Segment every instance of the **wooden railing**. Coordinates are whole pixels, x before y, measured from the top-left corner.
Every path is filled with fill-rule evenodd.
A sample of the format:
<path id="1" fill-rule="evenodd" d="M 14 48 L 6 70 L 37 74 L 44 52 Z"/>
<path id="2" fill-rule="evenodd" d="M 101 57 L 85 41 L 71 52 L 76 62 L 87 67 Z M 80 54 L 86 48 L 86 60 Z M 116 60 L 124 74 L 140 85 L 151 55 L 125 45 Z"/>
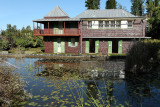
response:
<path id="1" fill-rule="evenodd" d="M 34 35 L 38 36 L 49 35 L 54 35 L 52 36 L 57 35 L 64 35 L 71 36 L 69 35 L 73 36 L 76 35 L 74 36 L 80 35 L 80 29 L 76 28 L 64 28 L 66 29 L 62 28 L 62 29 L 55 28 L 53 29 L 34 29 Z"/>

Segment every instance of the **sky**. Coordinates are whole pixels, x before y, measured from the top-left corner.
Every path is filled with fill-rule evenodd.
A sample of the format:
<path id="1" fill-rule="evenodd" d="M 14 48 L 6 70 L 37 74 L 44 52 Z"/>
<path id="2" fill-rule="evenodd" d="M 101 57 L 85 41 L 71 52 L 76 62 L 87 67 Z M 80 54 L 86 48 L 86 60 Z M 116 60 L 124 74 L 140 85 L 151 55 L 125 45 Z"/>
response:
<path id="1" fill-rule="evenodd" d="M 20 29 L 29 25 L 33 28 L 33 24 L 32 20 L 39 19 L 41 19 L 57 5 L 61 7 L 70 17 L 74 17 L 81 13 L 87 9 L 85 6 L 85 0 L 0 0 L 0 31 L 3 30 L 5 30 L 7 28 L 7 24 L 16 25 L 18 30 L 19 29 Z M 130 13 L 131 4 L 130 0 L 117 0 L 118 3 L 122 4 L 122 6 L 125 6 L 128 12 L 129 11 Z M 100 4 L 100 9 L 105 9 L 105 6 L 106 0 L 101 0 Z"/>

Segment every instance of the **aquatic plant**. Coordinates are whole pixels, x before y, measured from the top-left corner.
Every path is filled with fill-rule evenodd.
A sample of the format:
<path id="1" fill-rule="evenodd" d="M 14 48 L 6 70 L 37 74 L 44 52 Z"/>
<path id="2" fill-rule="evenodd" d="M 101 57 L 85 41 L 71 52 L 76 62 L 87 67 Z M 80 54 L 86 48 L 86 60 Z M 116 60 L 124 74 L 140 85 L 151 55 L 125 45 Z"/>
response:
<path id="1" fill-rule="evenodd" d="M 65 107 L 69 106 L 74 107 L 86 107 L 90 106 L 97 107 L 108 107 L 112 106 L 123 107 L 124 104 L 127 106 L 125 103 L 123 104 L 119 104 L 118 101 L 113 94 L 114 88 L 112 81 L 107 80 L 103 78 L 101 78 L 102 83 L 100 84 L 104 84 L 103 87 L 98 83 L 99 79 L 93 77 L 87 78 L 89 77 L 81 72 L 87 70 L 97 70 L 101 71 L 103 69 L 99 69 L 102 67 L 102 62 L 84 62 L 74 66 L 73 62 L 72 60 L 68 60 L 66 64 L 63 64 L 63 66 L 60 64 L 56 65 L 54 61 L 47 64 L 43 62 L 39 63 L 40 66 L 45 65 L 44 69 L 40 72 L 37 72 L 34 77 L 33 81 L 37 81 L 38 79 L 36 78 L 45 78 L 43 82 L 46 84 L 42 87 L 45 87 L 53 89 L 50 93 L 49 95 L 44 94 L 47 92 L 45 88 L 40 90 L 40 94 L 45 93 L 41 95 L 37 95 L 37 94 L 33 96 L 33 100 L 32 102 L 28 102 L 27 105 L 29 105 L 36 106 L 41 105 L 36 102 L 36 100 L 41 100 L 47 106 L 53 106 L 53 105 L 58 107 L 61 106 Z M 33 73 L 37 70 L 31 65 L 24 67 L 29 71 Z M 40 85 L 36 84 L 32 86 L 35 87 Z M 57 60 L 58 63 L 62 63 L 61 61 Z M 70 66 L 69 62 L 72 62 L 71 66 Z M 80 67 L 81 73 L 79 70 Z M 37 61 L 36 64 L 37 66 Z"/>
<path id="2" fill-rule="evenodd" d="M 0 72 L 0 106 L 3 107 L 15 106 L 19 106 L 24 105 L 29 98 L 31 98 L 31 95 L 24 89 L 26 85 L 24 81 L 13 71 L 8 69 L 2 69 L 1 67 Z"/>

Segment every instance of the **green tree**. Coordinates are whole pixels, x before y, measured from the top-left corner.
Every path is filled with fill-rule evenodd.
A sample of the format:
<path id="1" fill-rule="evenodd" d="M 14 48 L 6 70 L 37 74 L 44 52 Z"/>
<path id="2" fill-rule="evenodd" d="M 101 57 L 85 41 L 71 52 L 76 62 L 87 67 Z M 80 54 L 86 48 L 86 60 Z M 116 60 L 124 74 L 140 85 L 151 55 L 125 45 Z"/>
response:
<path id="1" fill-rule="evenodd" d="M 117 4 L 116 0 L 107 0 L 106 3 L 106 7 L 104 8 L 109 9 L 116 9 L 117 8 Z"/>
<path id="2" fill-rule="evenodd" d="M 144 13 L 144 7 L 143 3 L 144 5 L 144 0 L 131 0 L 132 5 L 131 8 L 131 13 L 138 16 L 142 16 Z"/>
<path id="3" fill-rule="evenodd" d="M 160 39 L 160 7 L 155 7 L 153 10 L 152 16 L 150 17 L 148 21 L 149 23 L 149 30 L 148 35 L 152 37 L 152 38 L 159 39 Z"/>
<path id="4" fill-rule="evenodd" d="M 159 5 L 160 0 L 147 0 L 146 3 L 146 7 L 148 18 L 149 19 L 148 22 L 149 27 L 148 28 L 147 35 L 151 37 L 156 39 L 160 39 L 160 3 Z"/>
<path id="5" fill-rule="evenodd" d="M 158 7 L 159 5 L 160 0 L 154 0 L 155 7 Z"/>
<path id="6" fill-rule="evenodd" d="M 100 0 L 86 0 L 85 3 L 85 7 L 87 7 L 87 9 L 99 9 L 100 7 Z"/>
<path id="7" fill-rule="evenodd" d="M 4 50 L 8 50 L 10 47 L 9 42 L 6 38 L 2 38 L 2 40 L 0 40 L 0 49 Z"/>
<path id="8" fill-rule="evenodd" d="M 33 36 L 33 31 L 32 31 L 30 26 L 25 27 L 27 28 L 23 27 L 22 28 L 20 32 L 20 36 L 19 37 L 15 37 L 14 39 L 16 42 L 16 46 L 21 47 L 26 47 L 24 48 L 32 47 L 36 47 L 43 46 L 43 38 L 39 37 Z"/>
<path id="9" fill-rule="evenodd" d="M 146 5 L 146 9 L 148 16 L 148 17 L 152 17 L 154 6 L 155 8 L 154 3 L 152 0 L 147 0 Z"/>
<path id="10" fill-rule="evenodd" d="M 5 36 L 7 36 L 9 43 L 10 44 L 12 44 L 9 46 L 14 47 L 15 45 L 15 40 L 14 42 L 13 38 L 20 35 L 20 30 L 17 30 L 17 29 L 16 25 L 12 26 L 11 24 L 7 24 L 7 28 L 5 32 Z"/>

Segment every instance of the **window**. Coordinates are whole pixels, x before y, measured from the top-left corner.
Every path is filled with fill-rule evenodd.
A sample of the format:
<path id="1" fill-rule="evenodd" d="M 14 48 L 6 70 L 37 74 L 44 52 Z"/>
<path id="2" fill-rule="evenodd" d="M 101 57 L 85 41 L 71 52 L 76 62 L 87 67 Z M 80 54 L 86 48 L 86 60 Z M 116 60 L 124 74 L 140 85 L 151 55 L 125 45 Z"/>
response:
<path id="1" fill-rule="evenodd" d="M 115 21 L 111 21 L 111 28 L 114 28 L 115 26 Z"/>
<path id="2" fill-rule="evenodd" d="M 75 38 L 71 38 L 71 47 L 75 47 Z"/>
<path id="3" fill-rule="evenodd" d="M 99 21 L 92 21 L 92 28 L 94 29 L 98 29 L 99 26 L 97 25 L 99 25 L 98 22 Z"/>
<path id="4" fill-rule="evenodd" d="M 92 21 L 88 21 L 88 28 L 92 28 Z"/>
<path id="5" fill-rule="evenodd" d="M 121 21 L 116 21 L 116 27 L 119 28 L 121 27 Z"/>
<path id="6" fill-rule="evenodd" d="M 103 28 L 103 21 L 99 21 L 99 28 Z"/>
<path id="7" fill-rule="evenodd" d="M 132 20 L 126 21 L 128 20 L 116 20 L 110 19 L 112 20 L 102 21 L 88 21 L 88 28 L 93 29 L 104 28 L 108 29 L 106 28 L 110 29 L 108 28 L 115 28 L 119 29 L 119 28 L 123 29 L 132 28 L 133 26 L 133 21 Z"/>
<path id="8" fill-rule="evenodd" d="M 131 28 L 133 24 L 132 21 L 128 21 L 128 28 Z"/>
<path id="9" fill-rule="evenodd" d="M 108 28 L 109 28 L 109 21 L 105 21 L 105 27 Z"/>
<path id="10" fill-rule="evenodd" d="M 127 21 L 128 20 L 122 20 L 121 23 L 121 28 L 123 29 L 127 29 L 128 28 Z"/>

